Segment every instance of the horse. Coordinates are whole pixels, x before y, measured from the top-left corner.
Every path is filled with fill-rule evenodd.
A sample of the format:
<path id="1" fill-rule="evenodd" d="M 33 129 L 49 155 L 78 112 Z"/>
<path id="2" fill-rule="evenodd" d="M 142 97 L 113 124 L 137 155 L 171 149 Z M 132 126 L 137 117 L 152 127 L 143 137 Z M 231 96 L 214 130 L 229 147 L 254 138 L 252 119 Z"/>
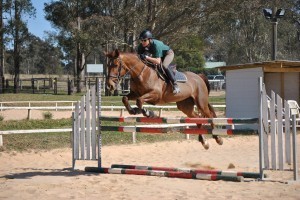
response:
<path id="1" fill-rule="evenodd" d="M 120 52 L 117 48 L 111 52 L 106 52 L 105 54 L 108 59 L 108 76 L 106 80 L 106 88 L 111 91 L 115 90 L 119 82 L 127 75 L 131 75 L 130 84 L 130 92 L 125 96 L 123 96 L 122 101 L 130 115 L 142 114 L 147 117 L 156 117 L 154 112 L 143 107 L 143 103 L 147 103 L 153 105 L 160 105 L 172 102 L 176 102 L 177 108 L 190 118 L 197 118 L 201 117 L 210 118 L 216 117 L 216 114 L 213 108 L 209 103 L 209 93 L 210 89 L 208 80 L 205 75 L 202 74 L 198 75 L 192 72 L 183 72 L 187 79 L 186 83 L 178 83 L 181 92 L 177 94 L 173 94 L 172 85 L 161 78 L 153 67 L 149 66 L 142 61 L 136 53 Z M 209 149 L 209 144 L 203 135 L 199 134 L 198 139 L 201 142 L 205 149 Z M 219 145 L 223 145 L 223 141 L 221 137 L 213 135 L 213 137 Z M 137 107 L 132 108 L 128 100 L 135 100 Z M 194 109 L 195 104 L 197 108 L 198 114 Z M 200 128 L 203 124 L 196 124 Z M 214 129 L 214 123 L 210 124 Z"/>

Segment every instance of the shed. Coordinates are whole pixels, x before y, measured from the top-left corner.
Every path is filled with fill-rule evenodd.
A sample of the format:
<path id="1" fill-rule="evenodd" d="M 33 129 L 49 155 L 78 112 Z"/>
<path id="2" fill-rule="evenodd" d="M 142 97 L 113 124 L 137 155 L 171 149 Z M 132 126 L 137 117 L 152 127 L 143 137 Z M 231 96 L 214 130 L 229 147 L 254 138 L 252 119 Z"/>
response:
<path id="1" fill-rule="evenodd" d="M 266 87 L 267 93 L 270 97 L 272 90 L 286 100 L 296 100 L 299 105 L 300 97 L 300 61 L 295 61 L 278 60 L 274 61 L 270 61 L 226 66 L 219 67 L 220 71 L 225 71 L 226 79 L 226 117 L 236 118 L 249 117 L 259 117 L 259 77 L 262 77 Z"/>

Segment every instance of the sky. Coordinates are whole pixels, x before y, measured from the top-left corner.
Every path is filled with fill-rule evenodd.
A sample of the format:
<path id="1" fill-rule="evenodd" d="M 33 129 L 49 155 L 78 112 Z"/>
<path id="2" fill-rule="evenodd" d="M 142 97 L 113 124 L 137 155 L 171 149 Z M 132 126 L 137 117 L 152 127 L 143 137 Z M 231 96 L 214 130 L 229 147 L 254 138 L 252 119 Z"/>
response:
<path id="1" fill-rule="evenodd" d="M 30 33 L 39 37 L 43 40 L 46 36 L 44 32 L 45 31 L 54 31 L 54 30 L 51 26 L 51 25 L 45 18 L 44 7 L 44 3 L 48 3 L 52 0 L 31 0 L 32 3 L 36 10 L 36 16 L 34 19 L 33 17 L 28 19 L 27 23 L 28 27 Z"/>

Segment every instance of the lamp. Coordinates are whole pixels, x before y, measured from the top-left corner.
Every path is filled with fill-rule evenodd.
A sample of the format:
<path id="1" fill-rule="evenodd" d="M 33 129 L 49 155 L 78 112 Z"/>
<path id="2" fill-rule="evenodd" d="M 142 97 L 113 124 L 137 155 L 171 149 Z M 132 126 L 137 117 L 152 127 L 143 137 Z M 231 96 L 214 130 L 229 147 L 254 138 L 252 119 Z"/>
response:
<path id="1" fill-rule="evenodd" d="M 283 9 L 278 9 L 276 12 L 275 16 L 277 17 L 275 18 L 282 18 L 284 16 L 285 12 L 285 10 Z"/>
<path id="2" fill-rule="evenodd" d="M 267 20 L 270 20 L 273 26 L 272 46 L 272 59 L 275 60 L 276 60 L 277 48 L 277 23 L 278 25 L 277 19 L 279 18 L 283 18 L 284 14 L 285 14 L 285 10 L 281 8 L 280 9 L 274 8 L 272 10 L 268 8 L 264 8 L 263 11 L 264 15 Z"/>
<path id="3" fill-rule="evenodd" d="M 272 17 L 272 10 L 270 9 L 263 9 L 264 15 L 266 19 L 271 19 Z"/>

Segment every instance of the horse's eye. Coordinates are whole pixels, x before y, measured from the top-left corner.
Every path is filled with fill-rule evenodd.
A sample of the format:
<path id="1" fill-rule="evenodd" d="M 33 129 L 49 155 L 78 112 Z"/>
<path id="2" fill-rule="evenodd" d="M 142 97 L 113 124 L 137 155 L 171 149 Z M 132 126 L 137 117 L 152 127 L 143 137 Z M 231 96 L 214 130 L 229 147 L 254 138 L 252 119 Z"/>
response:
<path id="1" fill-rule="evenodd" d="M 112 67 L 117 67 L 118 65 L 118 63 L 114 60 L 110 60 L 109 62 L 109 66 Z"/>

